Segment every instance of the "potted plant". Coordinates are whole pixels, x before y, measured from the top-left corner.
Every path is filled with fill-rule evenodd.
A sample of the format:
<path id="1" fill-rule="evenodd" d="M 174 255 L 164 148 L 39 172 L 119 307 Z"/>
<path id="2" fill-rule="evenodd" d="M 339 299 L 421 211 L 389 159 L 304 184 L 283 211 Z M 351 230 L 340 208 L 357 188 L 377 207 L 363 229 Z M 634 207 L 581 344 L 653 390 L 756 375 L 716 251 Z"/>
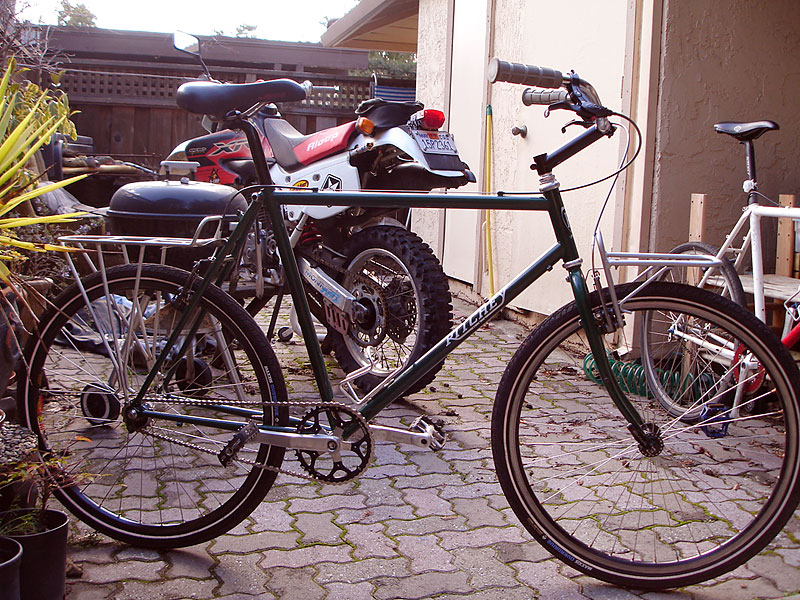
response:
<path id="1" fill-rule="evenodd" d="M 5 512 L 0 513 L 0 535 L 16 541 L 23 547 L 20 568 L 20 599 L 25 600 L 59 600 L 64 597 L 66 584 L 66 558 L 68 530 L 68 518 L 66 514 L 48 507 L 48 502 L 54 489 L 75 483 L 64 475 L 59 459 L 41 460 L 37 451 L 35 436 L 28 430 L 18 425 L 8 424 L 2 429 L 5 448 L 3 454 L 6 464 L 0 466 L 0 492 L 11 500 Z M 16 440 L 16 448 L 10 451 L 8 447 L 10 440 Z M 14 452 L 25 457 L 14 456 Z"/>
<path id="2" fill-rule="evenodd" d="M 20 348 L 21 322 L 14 311 L 19 304 L 25 305 L 24 283 L 14 273 L 14 265 L 25 257 L 21 252 L 42 252 L 65 249 L 46 243 L 35 243 L 22 240 L 14 233 L 21 226 L 69 221 L 83 213 L 37 217 L 30 208 L 30 201 L 38 196 L 76 181 L 83 176 L 45 185 L 38 185 L 42 174 L 28 167 L 36 152 L 57 132 L 74 135 L 66 96 L 53 94 L 30 82 L 21 81 L 22 71 L 11 58 L 0 79 L 0 299 L 0 352 L 0 390 L 5 390 Z M 54 489 L 74 484 L 64 474 L 58 457 L 39 456 L 36 435 L 20 425 L 6 423 L 0 430 L 0 510 L 7 509 L 0 516 L 0 534 L 17 540 L 23 548 L 21 563 L 21 598 L 41 600 L 64 597 L 68 516 L 47 506 Z"/>

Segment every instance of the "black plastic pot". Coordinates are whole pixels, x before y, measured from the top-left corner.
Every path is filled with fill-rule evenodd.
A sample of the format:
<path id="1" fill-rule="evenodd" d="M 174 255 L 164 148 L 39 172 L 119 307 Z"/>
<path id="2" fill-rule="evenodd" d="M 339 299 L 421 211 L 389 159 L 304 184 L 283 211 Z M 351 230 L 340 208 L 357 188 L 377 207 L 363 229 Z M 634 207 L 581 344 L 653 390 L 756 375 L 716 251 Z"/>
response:
<path id="1" fill-rule="evenodd" d="M 63 512 L 47 509 L 44 516 L 45 531 L 23 535 L 10 535 L 6 536 L 20 543 L 23 549 L 20 571 L 20 600 L 63 600 L 66 589 L 66 558 L 68 531 L 68 516 Z"/>
<path id="2" fill-rule="evenodd" d="M 12 538 L 0 536 L 0 593 L 4 600 L 20 600 L 20 567 L 23 550 L 21 544 Z"/>

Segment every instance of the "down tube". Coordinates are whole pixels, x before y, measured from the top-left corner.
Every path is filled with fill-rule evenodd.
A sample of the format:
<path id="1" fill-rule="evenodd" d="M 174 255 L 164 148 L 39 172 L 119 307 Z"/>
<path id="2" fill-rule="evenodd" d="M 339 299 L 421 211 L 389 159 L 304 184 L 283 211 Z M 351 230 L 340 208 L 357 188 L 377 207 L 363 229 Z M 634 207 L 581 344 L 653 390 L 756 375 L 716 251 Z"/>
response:
<path id="1" fill-rule="evenodd" d="M 482 325 L 494 316 L 547 271 L 563 258 L 564 246 L 560 243 L 556 243 L 513 280 L 504 287 L 441 340 L 432 348 L 399 375 L 364 406 L 359 410 L 366 420 L 370 420 L 426 374 L 434 365 L 438 364 L 463 341 Z"/>

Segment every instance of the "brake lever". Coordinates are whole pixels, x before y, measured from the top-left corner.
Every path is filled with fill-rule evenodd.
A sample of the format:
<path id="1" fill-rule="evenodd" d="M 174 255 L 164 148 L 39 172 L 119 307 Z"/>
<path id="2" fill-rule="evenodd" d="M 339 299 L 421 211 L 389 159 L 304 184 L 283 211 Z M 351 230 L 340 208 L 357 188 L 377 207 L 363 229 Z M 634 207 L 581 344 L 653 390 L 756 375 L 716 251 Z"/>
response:
<path id="1" fill-rule="evenodd" d="M 560 101 L 550 105 L 545 109 L 544 116 L 546 118 L 550 116 L 551 110 L 560 110 L 558 109 L 566 110 L 570 110 L 575 112 L 575 107 L 570 103 L 566 101 Z"/>
<path id="2" fill-rule="evenodd" d="M 575 119 L 569 122 L 561 128 L 562 134 L 566 133 L 567 127 L 575 125 L 581 126 L 586 129 L 587 129 L 593 126 L 593 123 L 588 121 Z"/>

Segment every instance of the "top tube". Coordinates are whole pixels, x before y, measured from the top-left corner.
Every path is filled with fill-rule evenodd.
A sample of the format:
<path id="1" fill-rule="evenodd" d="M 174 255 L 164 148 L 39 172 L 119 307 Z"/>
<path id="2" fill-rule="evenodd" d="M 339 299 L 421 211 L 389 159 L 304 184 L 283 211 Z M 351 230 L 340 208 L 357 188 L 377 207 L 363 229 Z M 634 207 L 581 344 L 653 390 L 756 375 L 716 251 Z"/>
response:
<path id="1" fill-rule="evenodd" d="M 416 208 L 452 208 L 467 209 L 484 208 L 512 210 L 546 211 L 552 206 L 551 202 L 540 196 L 506 196 L 500 192 L 496 195 L 439 194 L 421 193 L 368 192 L 289 190 L 287 188 L 267 189 L 268 197 L 279 204 L 284 205 L 351 206 L 386 208 L 398 206 Z"/>

